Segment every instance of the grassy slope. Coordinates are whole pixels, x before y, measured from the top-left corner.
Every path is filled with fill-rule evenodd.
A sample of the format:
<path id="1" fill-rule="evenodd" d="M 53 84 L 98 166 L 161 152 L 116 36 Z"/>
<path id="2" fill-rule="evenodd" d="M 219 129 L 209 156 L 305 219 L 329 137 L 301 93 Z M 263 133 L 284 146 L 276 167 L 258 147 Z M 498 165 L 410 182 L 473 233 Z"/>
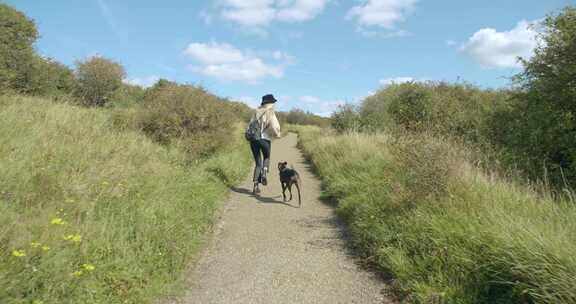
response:
<path id="1" fill-rule="evenodd" d="M 386 134 L 374 135 L 349 134 L 345 135 L 329 135 L 312 128 L 299 128 L 302 146 L 322 177 L 327 194 L 338 199 L 338 211 L 349 221 L 355 243 L 383 269 L 394 273 L 401 288 L 409 292 L 417 303 L 576 303 L 576 209 L 571 202 L 555 202 L 537 195 L 528 189 L 515 186 L 492 176 L 487 176 L 468 164 L 454 146 L 430 139 L 395 138 Z"/>
<path id="2" fill-rule="evenodd" d="M 234 147 L 192 167 L 183 167 L 184 157 L 180 151 L 158 146 L 137 132 L 119 131 L 113 129 L 109 110 L 85 109 L 35 98 L 0 96 L 0 291 L 0 303 L 146 303 L 157 297 L 177 291 L 182 282 L 181 278 L 211 221 L 221 199 L 227 192 L 226 184 L 237 182 L 244 174 L 250 162 L 247 150 L 237 143 Z"/>

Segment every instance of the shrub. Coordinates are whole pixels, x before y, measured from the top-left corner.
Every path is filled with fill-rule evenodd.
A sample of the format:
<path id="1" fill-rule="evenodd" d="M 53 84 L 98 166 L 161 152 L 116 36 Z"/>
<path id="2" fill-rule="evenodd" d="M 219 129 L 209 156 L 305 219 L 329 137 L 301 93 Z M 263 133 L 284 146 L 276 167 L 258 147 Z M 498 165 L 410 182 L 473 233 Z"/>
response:
<path id="1" fill-rule="evenodd" d="M 547 196 L 540 196 L 531 189 L 511 183 L 492 173 L 487 175 L 467 161 L 470 151 L 456 143 L 422 133 L 397 133 L 326 135 L 309 127 L 299 127 L 300 143 L 322 178 L 325 194 L 337 199 L 337 210 L 348 222 L 355 247 L 359 249 L 384 272 L 393 272 L 397 288 L 418 303 L 576 303 L 576 261 L 574 257 L 576 225 L 576 208 L 573 201 L 553 201 Z"/>
<path id="2" fill-rule="evenodd" d="M 232 108 L 226 101 L 206 92 L 204 89 L 188 85 L 180 85 L 168 82 L 160 81 L 147 92 L 139 116 L 138 121 L 141 129 L 155 141 L 162 144 L 179 144 L 192 156 L 205 156 L 225 146 L 230 141 L 237 118 L 232 112 Z"/>
<path id="3" fill-rule="evenodd" d="M 302 110 L 298 109 L 294 109 L 286 113 L 283 113 L 284 117 L 284 122 L 289 124 L 304 125 L 313 125 L 321 127 L 326 127 L 330 126 L 330 119 L 319 116 L 314 114 L 310 112 L 306 112 Z"/>
<path id="4" fill-rule="evenodd" d="M 206 161 L 192 167 L 184 165 L 186 157 L 182 151 L 154 144 L 149 138 L 137 132 L 119 132 L 109 127 L 109 110 L 83 108 L 35 97 L 0 96 L 0 233 L 0 303 L 90 303 L 97 304 L 120 303 L 156 303 L 163 298 L 180 292 L 186 288 L 185 281 L 188 267 L 214 218 L 215 212 L 228 190 L 228 186 L 241 180 L 251 163 L 248 149 L 244 144 L 211 156 Z"/>
<path id="5" fill-rule="evenodd" d="M 338 110 L 332 114 L 331 119 L 331 124 L 334 129 L 340 133 L 350 131 L 359 131 L 362 127 L 361 123 L 360 116 L 356 107 L 350 104 L 339 106 Z"/>
<path id="6" fill-rule="evenodd" d="M 115 107 L 128 108 L 134 107 L 140 105 L 145 97 L 146 93 L 146 89 L 136 85 L 132 85 L 123 83 L 113 95 L 110 99 L 113 101 L 111 105 Z"/>
<path id="7" fill-rule="evenodd" d="M 35 55 L 32 67 L 25 75 L 26 89 L 22 90 L 25 93 L 41 96 L 50 96 L 55 97 L 63 95 L 70 95 L 74 92 L 75 84 L 74 76 L 72 70 L 66 66 L 50 58 L 45 58 Z"/>
<path id="8" fill-rule="evenodd" d="M 33 43 L 37 40 L 38 34 L 34 22 L 20 12 L 5 4 L 0 3 L 0 88 L 10 88 L 18 90 L 25 90 L 28 84 L 25 80 L 26 73 L 30 71 L 33 65 L 34 57 Z"/>
<path id="9" fill-rule="evenodd" d="M 110 97 L 122 86 L 122 80 L 125 76 L 124 68 L 119 64 L 109 59 L 97 56 L 81 61 L 76 62 L 76 70 L 77 86 L 75 94 L 79 97 L 84 105 L 89 106 L 103 106 L 110 101 Z"/>
<path id="10" fill-rule="evenodd" d="M 473 143 L 489 143 L 488 133 L 491 127 L 487 125 L 490 116 L 496 107 L 509 102 L 510 94 L 507 90 L 483 90 L 469 84 L 450 84 L 442 82 L 431 82 L 421 83 L 411 82 L 413 83 L 395 84 L 385 87 L 363 101 L 360 111 L 364 129 L 376 131 L 394 128 L 394 126 L 400 126 L 407 130 L 414 132 L 431 132 L 436 135 L 457 137 Z"/>
<path id="11" fill-rule="evenodd" d="M 239 102 L 228 100 L 228 102 L 233 111 L 236 115 L 238 117 L 243 121 L 245 122 L 249 122 L 254 112 L 254 110 L 249 107 L 249 106 L 242 102 Z"/>
<path id="12" fill-rule="evenodd" d="M 548 172 L 549 176 L 555 184 L 563 186 L 567 183 L 576 187 L 576 116 L 576 48 L 576 7 L 568 7 L 558 14 L 549 16 L 544 21 L 542 25 L 543 30 L 540 37 L 542 42 L 535 50 L 535 55 L 529 60 L 524 60 L 524 71 L 517 75 L 516 82 L 521 90 L 515 97 L 515 102 L 500 115 L 500 119 L 496 122 L 505 126 L 496 138 L 498 144 L 516 154 L 524 156 L 525 161 L 521 164 L 527 164 L 535 176 L 541 175 L 543 166 Z"/>

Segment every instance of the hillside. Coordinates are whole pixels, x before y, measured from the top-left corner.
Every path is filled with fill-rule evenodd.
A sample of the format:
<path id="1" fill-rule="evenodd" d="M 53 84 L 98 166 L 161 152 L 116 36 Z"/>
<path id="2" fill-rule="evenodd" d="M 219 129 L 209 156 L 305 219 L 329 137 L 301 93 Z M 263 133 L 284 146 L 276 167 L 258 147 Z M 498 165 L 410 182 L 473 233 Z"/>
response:
<path id="1" fill-rule="evenodd" d="M 239 142 L 193 165 L 187 165 L 187 156 L 182 150 L 157 144 L 139 132 L 115 129 L 112 122 L 113 110 L 88 109 L 39 98 L 11 95 L 0 97 L 0 190 L 0 287 L 0 303 L 143 303 L 159 296 L 169 294 L 180 286 L 182 275 L 202 240 L 203 234 L 211 224 L 220 201 L 227 193 L 228 186 L 243 177 L 250 163 L 247 149 Z"/>

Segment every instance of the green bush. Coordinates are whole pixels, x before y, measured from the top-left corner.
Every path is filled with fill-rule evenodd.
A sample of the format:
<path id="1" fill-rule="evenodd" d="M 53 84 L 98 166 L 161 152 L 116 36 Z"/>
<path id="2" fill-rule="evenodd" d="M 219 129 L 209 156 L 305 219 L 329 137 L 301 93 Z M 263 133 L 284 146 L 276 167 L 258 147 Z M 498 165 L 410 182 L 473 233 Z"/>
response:
<path id="1" fill-rule="evenodd" d="M 20 90 L 24 93 L 40 96 L 44 96 L 57 97 L 65 95 L 69 96 L 73 94 L 75 86 L 75 78 L 72 70 L 66 66 L 52 59 L 35 56 L 32 68 L 26 73 L 25 81 L 27 84 L 25 90 Z"/>
<path id="2" fill-rule="evenodd" d="M 254 112 L 254 110 L 244 103 L 243 102 L 239 102 L 228 100 L 227 100 L 229 105 L 232 109 L 232 110 L 236 115 L 238 117 L 244 122 L 249 122 Z"/>
<path id="3" fill-rule="evenodd" d="M 78 107 L 37 98 L 17 96 L 0 96 L 0 103 L 0 232 L 0 304 L 44 303 L 155 303 L 160 299 L 185 290 L 187 269 L 215 215 L 220 202 L 228 191 L 228 186 L 242 179 L 251 163 L 249 151 L 236 130 L 230 148 L 212 155 L 205 161 L 191 167 L 185 165 L 187 157 L 182 151 L 157 145 L 144 135 L 134 131 L 118 131 L 110 127 L 110 110 Z"/>
<path id="4" fill-rule="evenodd" d="M 576 259 L 573 253 L 576 249 L 576 208 L 573 201 L 555 201 L 530 189 L 508 182 L 492 172 L 486 174 L 469 162 L 473 155 L 465 148 L 453 142 L 424 134 L 398 133 L 327 135 L 323 131 L 307 127 L 299 127 L 300 143 L 321 177 L 326 194 L 338 200 L 337 211 L 348 221 L 354 245 L 383 271 L 394 274 L 397 290 L 416 303 L 576 303 Z"/>
<path id="5" fill-rule="evenodd" d="M 488 133 L 491 127 L 487 123 L 495 108 L 510 101 L 510 93 L 505 90 L 483 90 L 468 84 L 451 84 L 440 82 L 433 82 L 419 83 L 413 82 L 387 86 L 364 100 L 359 111 L 364 129 L 376 131 L 390 129 L 394 126 L 400 126 L 407 130 L 414 132 L 429 132 L 441 136 L 450 136 L 460 138 L 472 143 L 489 143 Z"/>
<path id="6" fill-rule="evenodd" d="M 356 107 L 350 104 L 339 106 L 338 110 L 333 113 L 331 117 L 331 126 L 337 131 L 341 133 L 348 131 L 359 131 L 363 127 L 361 122 L 361 118 Z"/>
<path id="7" fill-rule="evenodd" d="M 283 119 L 282 119 L 284 123 L 299 125 L 313 125 L 321 127 L 326 127 L 330 126 L 330 119 L 328 118 L 321 117 L 310 112 L 306 112 L 302 110 L 298 109 L 293 109 L 288 112 L 284 112 L 280 115 L 284 115 Z"/>
<path id="8" fill-rule="evenodd" d="M 83 105 L 90 106 L 103 106 L 110 101 L 113 95 L 122 85 L 122 80 L 125 76 L 124 68 L 118 63 L 106 58 L 95 56 L 82 61 L 76 62 L 76 76 L 77 86 L 75 94 L 81 100 Z"/>
<path id="9" fill-rule="evenodd" d="M 138 107 L 143 101 L 146 95 L 146 89 L 136 85 L 132 85 L 123 83 L 115 92 L 110 99 L 113 101 L 110 105 L 114 107 L 121 108 L 131 108 Z"/>
<path id="10" fill-rule="evenodd" d="M 503 110 L 495 120 L 495 127 L 503 128 L 495 133 L 495 141 L 510 152 L 524 166 L 535 176 L 541 176 L 544 167 L 553 184 L 576 186 L 576 115 L 576 55 L 576 8 L 569 7 L 556 15 L 548 16 L 542 24 L 543 31 L 541 35 L 542 42 L 536 50 L 533 58 L 524 62 L 524 71 L 515 78 L 520 90 L 511 106 Z"/>
<path id="11" fill-rule="evenodd" d="M 34 22 L 20 12 L 5 4 L 0 3 L 0 88 L 6 89 L 8 88 L 20 91 L 25 91 L 28 86 L 25 75 L 31 71 L 34 63 L 34 52 L 33 45 L 37 38 L 38 34 Z"/>
<path id="12" fill-rule="evenodd" d="M 141 129 L 156 142 L 163 144 L 176 144 L 182 147 L 193 157 L 209 155 L 227 145 L 233 136 L 233 130 L 238 119 L 233 113 L 233 109 L 228 102 L 213 95 L 201 88 L 188 85 L 180 85 L 173 83 L 161 81 L 147 92 L 137 119 Z"/>

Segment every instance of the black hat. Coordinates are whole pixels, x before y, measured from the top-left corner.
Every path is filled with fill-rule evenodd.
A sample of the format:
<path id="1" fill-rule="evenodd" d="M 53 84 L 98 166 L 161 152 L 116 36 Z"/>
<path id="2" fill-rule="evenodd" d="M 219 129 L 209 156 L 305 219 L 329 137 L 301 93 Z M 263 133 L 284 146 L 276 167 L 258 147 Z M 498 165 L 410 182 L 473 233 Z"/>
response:
<path id="1" fill-rule="evenodd" d="M 273 103 L 277 102 L 277 101 L 272 94 L 267 94 L 262 97 L 262 104 Z"/>

